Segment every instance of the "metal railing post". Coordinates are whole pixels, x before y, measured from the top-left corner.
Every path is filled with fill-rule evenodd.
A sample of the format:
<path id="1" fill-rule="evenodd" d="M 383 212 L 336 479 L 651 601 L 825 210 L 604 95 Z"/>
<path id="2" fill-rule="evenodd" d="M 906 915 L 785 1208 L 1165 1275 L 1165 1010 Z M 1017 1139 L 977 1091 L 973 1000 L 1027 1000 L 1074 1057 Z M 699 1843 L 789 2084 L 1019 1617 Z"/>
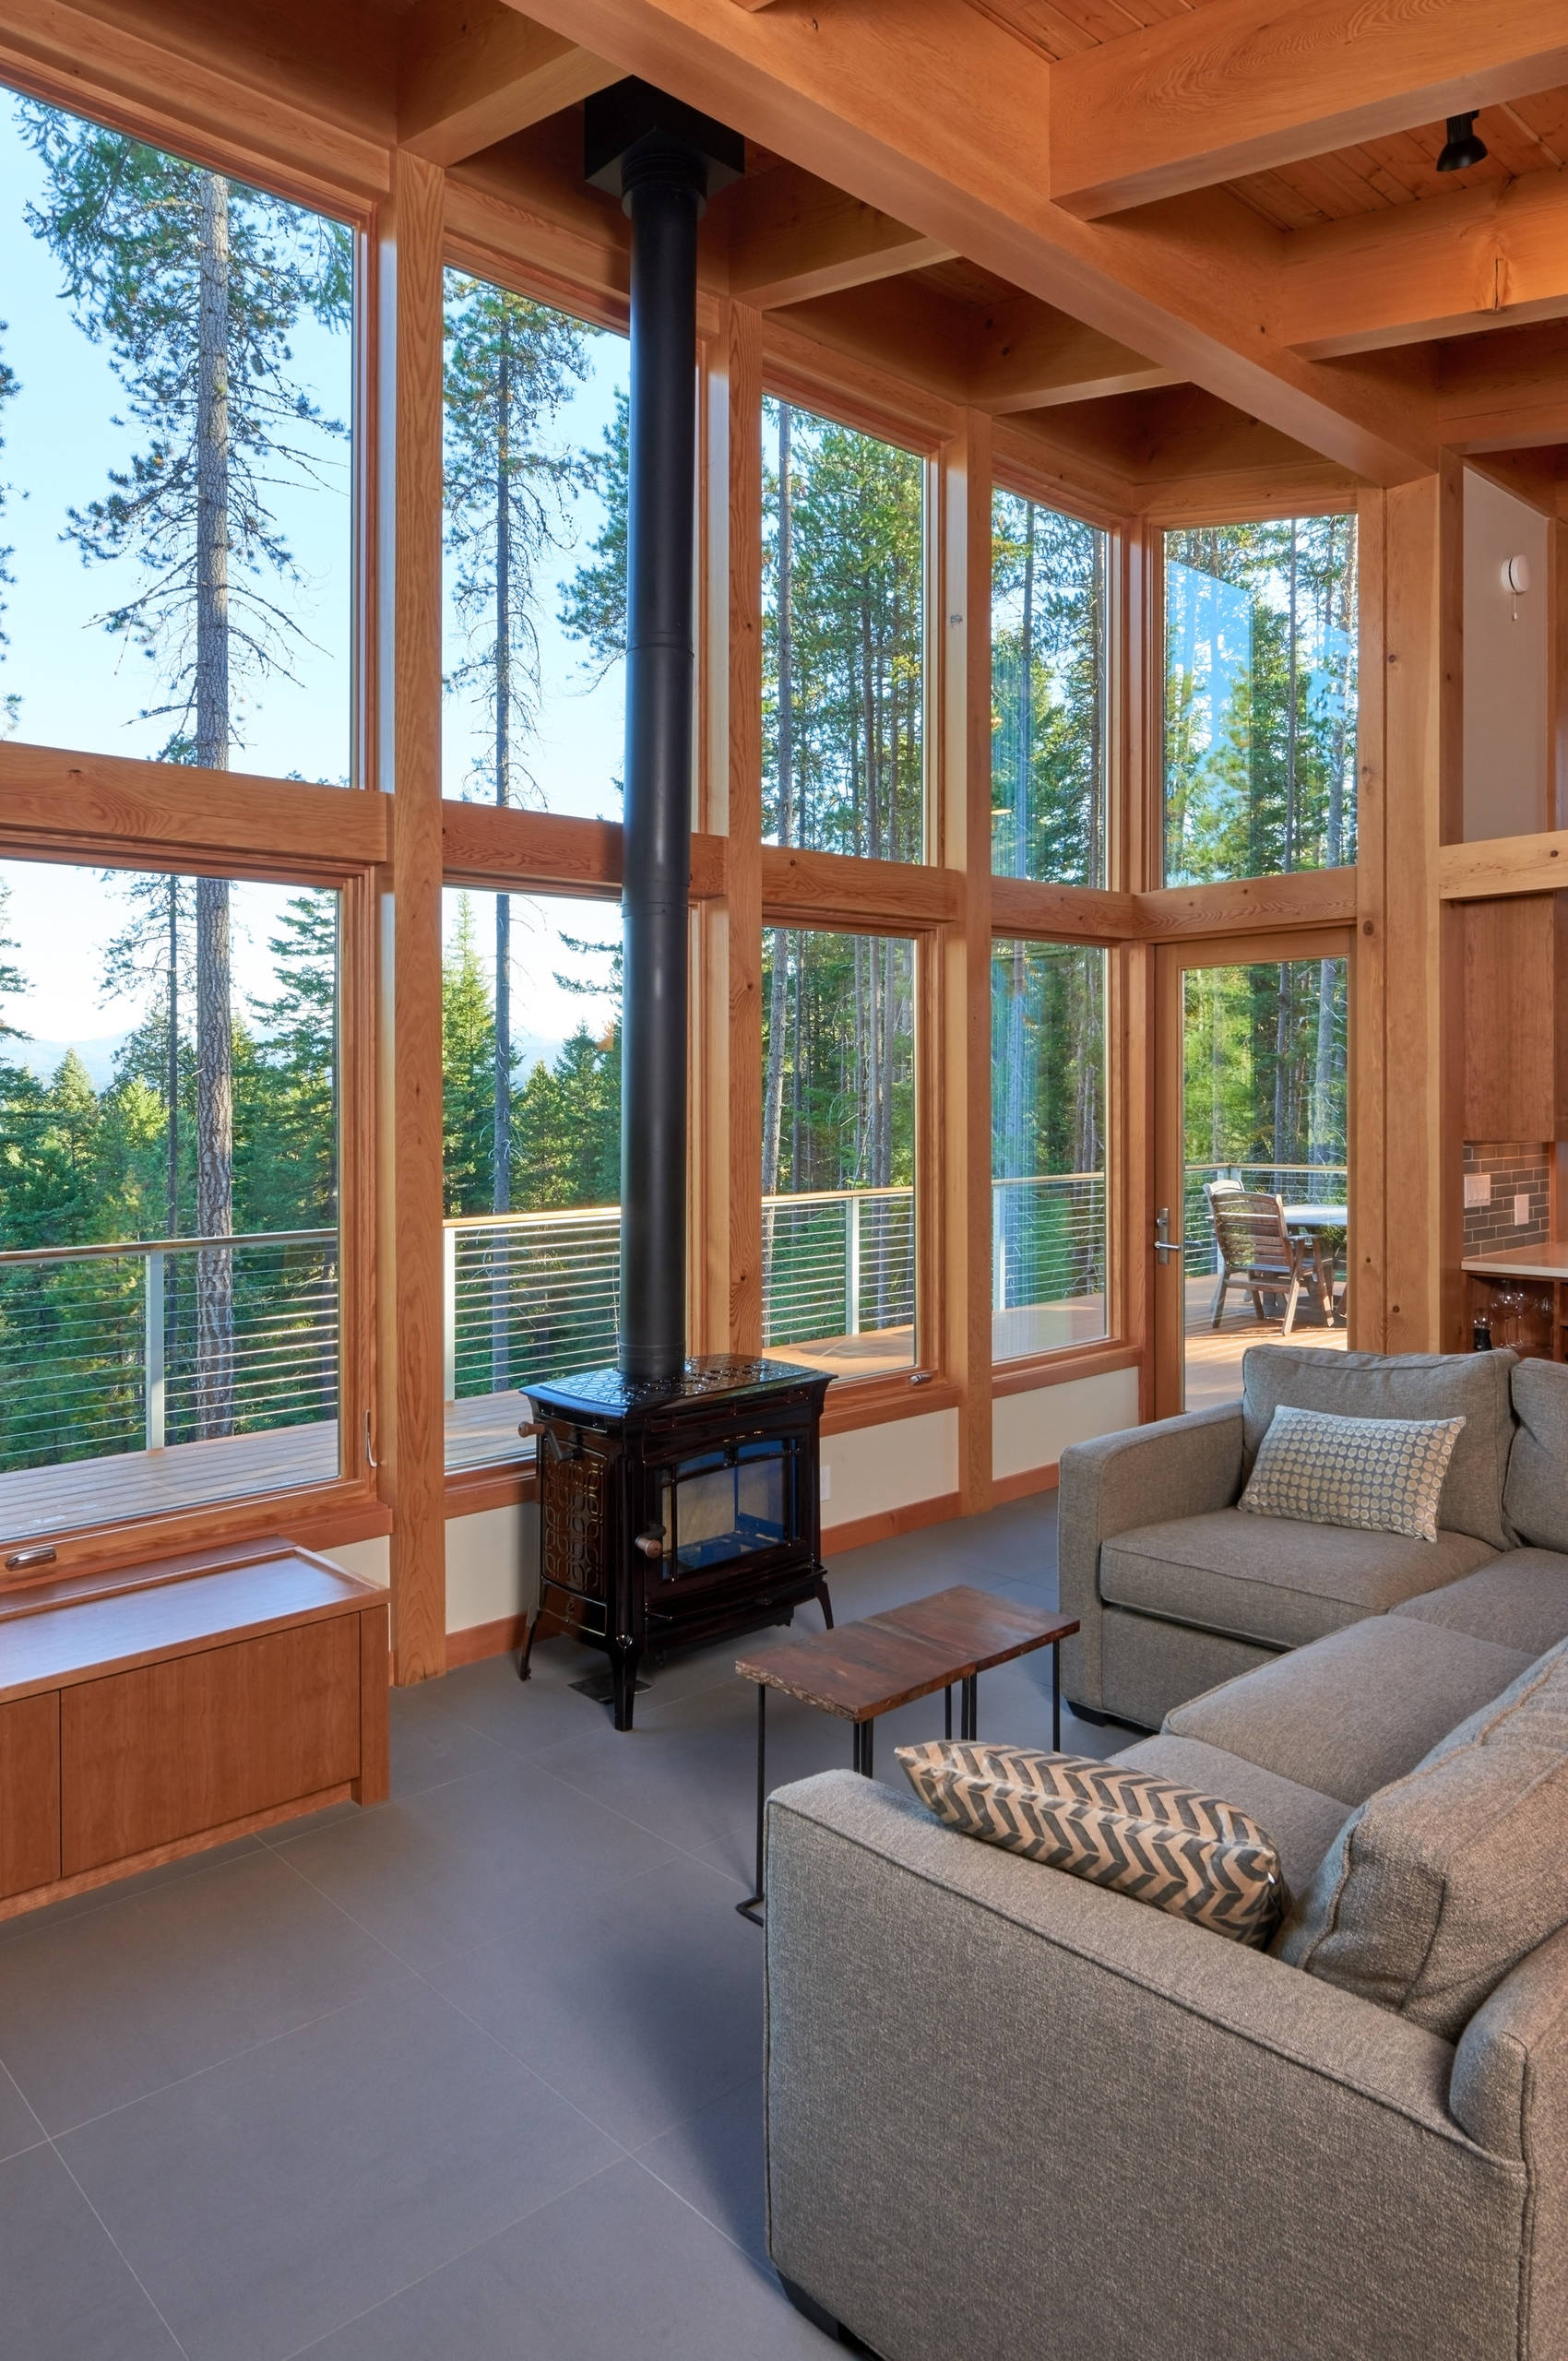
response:
<path id="1" fill-rule="evenodd" d="M 457 1234 L 454 1228 L 445 1226 L 443 1232 L 443 1336 L 444 1399 L 448 1402 L 457 1400 Z"/>
<path id="2" fill-rule="evenodd" d="M 851 1337 L 861 1333 L 861 1234 L 860 1192 L 852 1191 L 848 1194 L 846 1204 L 847 1233 L 846 1276 L 846 1334 Z"/>
<path id="3" fill-rule="evenodd" d="M 1002 1183 L 992 1180 L 992 1256 L 993 1311 L 999 1314 L 1006 1310 L 1005 1239 Z"/>
<path id="4" fill-rule="evenodd" d="M 166 1430 L 165 1320 L 165 1256 L 156 1249 L 145 1256 L 144 1388 L 145 1447 L 149 1452 L 164 1449 Z"/>

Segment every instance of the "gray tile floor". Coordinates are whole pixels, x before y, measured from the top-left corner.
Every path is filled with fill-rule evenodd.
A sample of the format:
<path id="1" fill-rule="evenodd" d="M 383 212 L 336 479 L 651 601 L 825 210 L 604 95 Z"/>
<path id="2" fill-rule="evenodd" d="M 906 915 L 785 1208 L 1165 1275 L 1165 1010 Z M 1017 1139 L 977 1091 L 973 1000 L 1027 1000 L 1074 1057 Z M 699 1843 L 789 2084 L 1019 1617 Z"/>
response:
<path id="1" fill-rule="evenodd" d="M 754 1692 L 732 1675 L 732 1644 L 657 1671 L 629 1736 L 568 1686 L 592 1661 L 559 1642 L 540 1648 L 527 1688 L 505 1658 L 393 1696 L 394 1800 L 370 1814 L 347 1807 L 0 1928 L 0 2358 L 19 2361 L 552 2361 L 802 2355 L 829 2348 L 781 2297 L 763 2248 L 760 2104 L 762 1937 L 732 1907 L 751 1882 Z M 1047 1497 L 839 1558 L 831 1572 L 840 1620 L 964 1579 L 1046 1604 L 1055 1597 L 1054 1501 Z M 981 1679 L 981 1732 L 1049 1743 L 1050 1660 L 1042 1655 Z M 779 1699 L 770 1711 L 771 1772 L 778 1782 L 848 1761 L 847 1726 Z M 878 1726 L 880 1774 L 898 1778 L 892 1746 L 941 1727 L 937 1700 Z M 1103 1753 L 1118 1736 L 1068 1723 L 1063 1743 Z"/>

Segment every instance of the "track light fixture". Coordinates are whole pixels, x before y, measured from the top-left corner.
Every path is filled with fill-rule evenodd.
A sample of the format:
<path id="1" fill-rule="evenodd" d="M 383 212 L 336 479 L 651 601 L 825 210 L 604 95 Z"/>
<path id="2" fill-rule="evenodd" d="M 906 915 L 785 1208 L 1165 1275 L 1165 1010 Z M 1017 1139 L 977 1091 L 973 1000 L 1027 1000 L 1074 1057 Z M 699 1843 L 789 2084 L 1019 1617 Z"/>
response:
<path id="1" fill-rule="evenodd" d="M 1436 170 L 1441 172 L 1455 172 L 1468 169 L 1485 160 L 1490 151 L 1473 129 L 1479 109 L 1448 117 L 1446 121 L 1446 141 L 1436 161 Z"/>

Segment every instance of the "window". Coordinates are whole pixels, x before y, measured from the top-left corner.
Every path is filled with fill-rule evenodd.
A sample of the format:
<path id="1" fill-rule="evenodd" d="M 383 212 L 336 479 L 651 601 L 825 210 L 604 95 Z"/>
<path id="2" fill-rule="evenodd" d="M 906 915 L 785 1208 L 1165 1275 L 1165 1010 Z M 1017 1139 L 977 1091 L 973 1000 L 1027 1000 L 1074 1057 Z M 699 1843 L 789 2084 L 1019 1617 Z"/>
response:
<path id="1" fill-rule="evenodd" d="M 0 1536 L 6 1538 L 288 1489 L 339 1475 L 338 895 L 321 889 L 24 862 L 0 862 Z"/>
<path id="2" fill-rule="evenodd" d="M 764 835 L 768 842 L 907 862 L 924 860 L 924 462 L 915 455 L 783 402 L 765 403 Z"/>
<path id="3" fill-rule="evenodd" d="M 1185 529 L 1166 534 L 1165 879 L 1169 884 L 1205 882 L 1352 864 L 1356 859 L 1357 523 L 1352 514 Z"/>
<path id="4" fill-rule="evenodd" d="M 992 945 L 992 1357 L 1004 1361 L 1090 1341 L 1109 1335 L 1105 1014 L 1107 955 L 1102 950 L 1000 939 Z"/>
<path id="5" fill-rule="evenodd" d="M 995 491 L 992 506 L 992 869 L 995 874 L 1041 882 L 1104 885 L 1106 872 L 1106 535 L 1084 523 L 1004 490 Z"/>
<path id="6" fill-rule="evenodd" d="M 619 819 L 624 748 L 624 681 L 629 350 L 624 339 L 484 280 L 449 270 L 445 280 L 444 793 L 588 817 Z"/>
<path id="7" fill-rule="evenodd" d="M 908 1370 L 916 1358 L 915 1064 L 915 945 L 908 939 L 778 929 L 764 937 L 764 1316 L 766 1347 L 846 1379 Z"/>
<path id="8" fill-rule="evenodd" d="M 0 543 L 10 544 L 0 571 L 0 727 L 33 742 L 346 783 L 350 776 L 351 464 L 353 236 L 345 225 L 48 105 L 0 92 L 0 211 L 7 265 L 0 362 Z"/>
<path id="9" fill-rule="evenodd" d="M 614 1360 L 618 1337 L 620 1131 L 620 949 L 616 910 L 601 902 L 448 890 L 444 896 L 445 1361 L 447 1467 L 480 1465 L 518 1454 L 519 1391 L 530 1382 Z"/>

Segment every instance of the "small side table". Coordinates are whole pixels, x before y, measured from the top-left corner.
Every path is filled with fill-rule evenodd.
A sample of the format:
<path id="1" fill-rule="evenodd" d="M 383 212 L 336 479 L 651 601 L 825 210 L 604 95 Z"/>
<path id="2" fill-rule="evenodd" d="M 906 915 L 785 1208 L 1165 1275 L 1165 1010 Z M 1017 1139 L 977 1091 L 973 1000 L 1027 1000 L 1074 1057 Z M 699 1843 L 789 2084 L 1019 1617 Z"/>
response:
<path id="1" fill-rule="evenodd" d="M 883 1714 L 941 1690 L 945 1691 L 945 1737 L 952 1738 L 952 1687 L 961 1688 L 960 1738 L 977 1738 L 979 1673 L 1045 1646 L 1052 1649 L 1052 1746 L 1060 1747 L 1059 1643 L 1080 1629 L 1076 1619 L 1039 1612 L 971 1585 L 958 1585 L 875 1616 L 818 1633 L 791 1634 L 737 1660 L 736 1671 L 757 1687 L 755 1889 L 736 1909 L 760 1926 L 763 1913 L 767 1690 L 774 1688 L 853 1724 L 853 1769 L 872 1777 L 874 1723 Z"/>

